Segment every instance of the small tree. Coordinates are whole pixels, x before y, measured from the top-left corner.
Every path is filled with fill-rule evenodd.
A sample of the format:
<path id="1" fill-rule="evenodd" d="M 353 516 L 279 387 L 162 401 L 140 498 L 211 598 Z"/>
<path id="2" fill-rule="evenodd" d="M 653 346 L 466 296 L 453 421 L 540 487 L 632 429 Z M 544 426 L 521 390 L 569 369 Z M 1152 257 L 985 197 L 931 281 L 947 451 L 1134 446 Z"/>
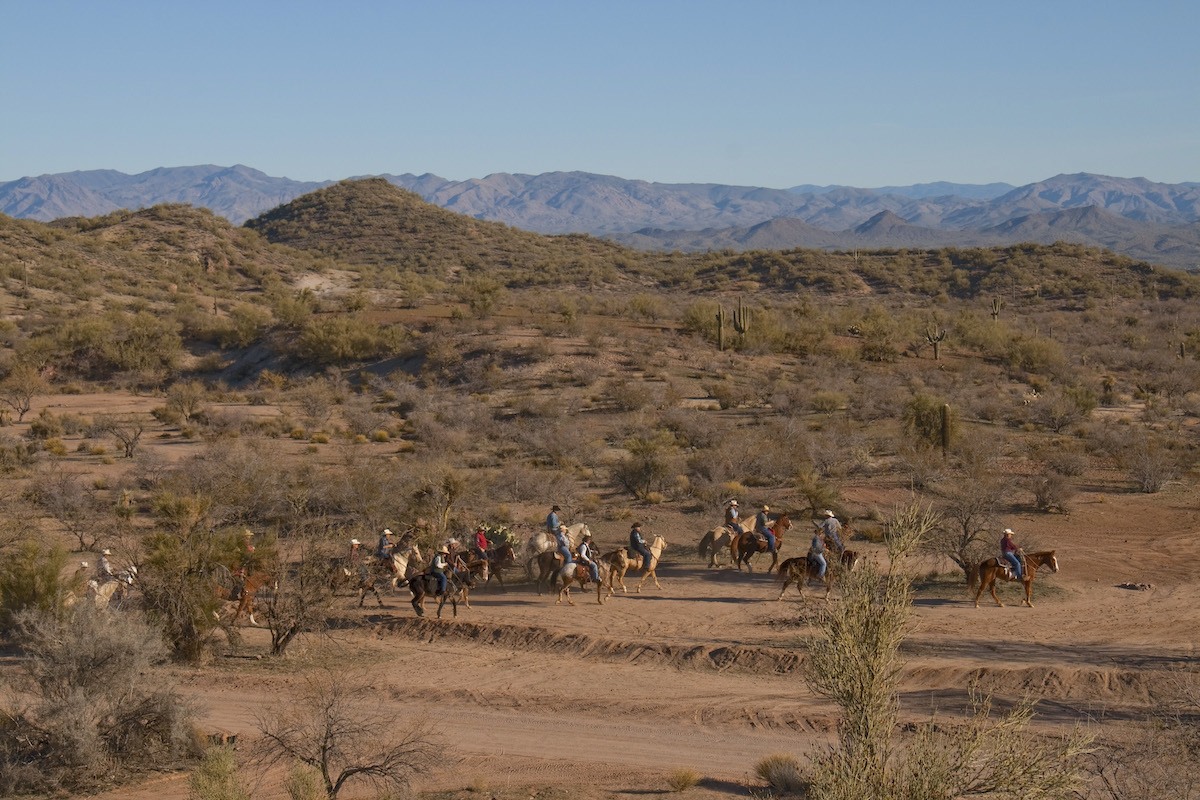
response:
<path id="1" fill-rule="evenodd" d="M 133 458 L 147 424 L 145 418 L 136 414 L 104 414 L 95 416 L 94 425 L 95 431 L 112 435 L 122 447 L 124 457 Z"/>
<path id="2" fill-rule="evenodd" d="M 940 523 L 924 540 L 926 547 L 936 554 L 949 558 L 961 569 L 967 583 L 973 585 L 976 578 L 975 571 L 985 549 L 984 540 L 991 533 L 996 533 L 999 509 L 1011 490 L 1010 480 L 996 473 L 979 470 L 971 470 L 939 485 L 941 500 L 939 504 Z"/>
<path id="3" fill-rule="evenodd" d="M 327 799 L 335 800 L 343 788 L 352 783 L 366 783 L 377 791 L 405 791 L 411 777 L 427 767 L 435 757 L 444 760 L 444 752 L 437 749 L 423 724 L 406 725 L 399 712 L 380 704 L 372 682 L 344 674 L 330 672 L 309 679 L 297 696 L 259 716 L 257 724 L 262 736 L 258 752 L 264 766 L 303 764 L 319 772 Z"/>
<path id="4" fill-rule="evenodd" d="M 47 392 L 49 384 L 33 366 L 26 364 L 18 364 L 0 383 L 0 402 L 10 407 L 17 415 L 18 422 L 22 421 L 25 415 L 30 411 L 34 396 Z"/>
<path id="5" fill-rule="evenodd" d="M 265 607 L 265 619 L 272 638 L 271 651 L 272 655 L 283 655 L 296 636 L 302 633 L 324 630 L 333 601 L 332 561 L 329 550 L 324 541 L 313 533 L 303 533 L 290 538 L 291 559 L 286 568 L 277 560 L 271 570 L 277 577 L 277 588 L 268 595 Z"/>

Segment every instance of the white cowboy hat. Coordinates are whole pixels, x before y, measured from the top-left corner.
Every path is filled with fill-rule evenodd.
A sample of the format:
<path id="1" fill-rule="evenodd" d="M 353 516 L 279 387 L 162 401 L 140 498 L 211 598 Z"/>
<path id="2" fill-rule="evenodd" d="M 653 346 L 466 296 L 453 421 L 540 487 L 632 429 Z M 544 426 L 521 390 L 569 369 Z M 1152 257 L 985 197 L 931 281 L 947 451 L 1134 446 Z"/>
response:
<path id="1" fill-rule="evenodd" d="M 437 552 L 441 554 L 449 555 L 449 551 L 447 547 L 443 546 L 439 548 Z"/>
<path id="2" fill-rule="evenodd" d="M 769 506 L 764 504 L 762 507 L 762 511 L 768 511 L 770 510 Z"/>
<path id="3" fill-rule="evenodd" d="M 353 546 L 357 546 L 361 545 L 361 542 L 355 538 L 350 539 L 350 544 Z"/>
<path id="4" fill-rule="evenodd" d="M 81 561 L 80 564 L 80 568 L 87 568 L 89 565 L 87 561 Z"/>
<path id="5" fill-rule="evenodd" d="M 242 534 L 243 536 L 252 537 L 254 536 L 254 534 L 251 530 L 247 528 L 248 529 L 244 529 Z"/>
<path id="6" fill-rule="evenodd" d="M 1007 529 L 1004 529 L 1003 533 L 1007 535 L 1012 535 L 1015 533 L 1011 530 L 1013 529 L 1005 528 Z"/>
<path id="7" fill-rule="evenodd" d="M 392 531 L 389 529 L 385 528 L 382 533 L 387 536 L 388 536 L 392 535 Z"/>
<path id="8" fill-rule="evenodd" d="M 106 548 L 102 551 L 102 555 L 107 556 L 112 555 L 112 554 L 111 550 Z"/>
<path id="9" fill-rule="evenodd" d="M 730 500 L 728 504 L 730 506 L 738 506 L 738 501 L 736 500 Z"/>
<path id="10" fill-rule="evenodd" d="M 828 509 L 823 512 L 824 517 L 834 517 L 835 515 L 833 511 Z"/>

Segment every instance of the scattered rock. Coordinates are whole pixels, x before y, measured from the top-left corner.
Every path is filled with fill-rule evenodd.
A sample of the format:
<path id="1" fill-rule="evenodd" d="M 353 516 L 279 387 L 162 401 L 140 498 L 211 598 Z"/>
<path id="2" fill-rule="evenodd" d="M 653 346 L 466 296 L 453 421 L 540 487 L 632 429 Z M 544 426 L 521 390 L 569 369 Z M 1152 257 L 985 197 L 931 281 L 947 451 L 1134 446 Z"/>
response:
<path id="1" fill-rule="evenodd" d="M 1150 583 L 1137 583 L 1127 582 L 1118 585 L 1118 588 L 1140 591 L 1145 591 L 1154 589 L 1154 585 Z"/>

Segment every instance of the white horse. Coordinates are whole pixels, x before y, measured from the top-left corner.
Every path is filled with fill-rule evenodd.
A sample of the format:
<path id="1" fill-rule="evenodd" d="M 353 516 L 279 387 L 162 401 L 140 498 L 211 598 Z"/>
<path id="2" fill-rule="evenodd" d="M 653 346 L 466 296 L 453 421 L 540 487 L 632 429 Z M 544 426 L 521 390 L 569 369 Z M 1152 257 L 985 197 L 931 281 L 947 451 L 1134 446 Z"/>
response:
<path id="1" fill-rule="evenodd" d="M 556 538 L 545 530 L 541 530 L 531 535 L 524 545 L 523 556 L 528 575 L 532 580 L 532 562 L 540 553 L 550 550 L 556 550 L 558 546 Z M 577 543 L 583 536 L 591 532 L 586 523 L 576 523 L 567 526 L 566 532 L 570 548 L 573 552 Z"/>

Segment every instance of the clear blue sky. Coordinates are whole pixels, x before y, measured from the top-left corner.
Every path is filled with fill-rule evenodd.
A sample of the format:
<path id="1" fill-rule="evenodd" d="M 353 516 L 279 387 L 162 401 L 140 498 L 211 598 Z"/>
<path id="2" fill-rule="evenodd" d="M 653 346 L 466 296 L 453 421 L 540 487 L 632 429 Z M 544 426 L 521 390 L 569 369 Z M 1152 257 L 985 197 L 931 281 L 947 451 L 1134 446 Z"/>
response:
<path id="1" fill-rule="evenodd" d="M 430 0 L 426 2 L 99 0 L 0 0 L 0 182 L 45 173 L 104 168 L 134 173 L 162 166 L 246 164 L 272 175 L 312 181 L 382 173 L 433 173 L 452 179 L 572 169 L 661 182 L 709 182 L 782 188 L 806 183 L 875 186 L 935 181 L 1028 183 L 1060 173 L 1087 172 L 1168 182 L 1200 181 L 1200 8 L 1196 0 L 953 0 L 945 2 L 637 0 Z"/>

